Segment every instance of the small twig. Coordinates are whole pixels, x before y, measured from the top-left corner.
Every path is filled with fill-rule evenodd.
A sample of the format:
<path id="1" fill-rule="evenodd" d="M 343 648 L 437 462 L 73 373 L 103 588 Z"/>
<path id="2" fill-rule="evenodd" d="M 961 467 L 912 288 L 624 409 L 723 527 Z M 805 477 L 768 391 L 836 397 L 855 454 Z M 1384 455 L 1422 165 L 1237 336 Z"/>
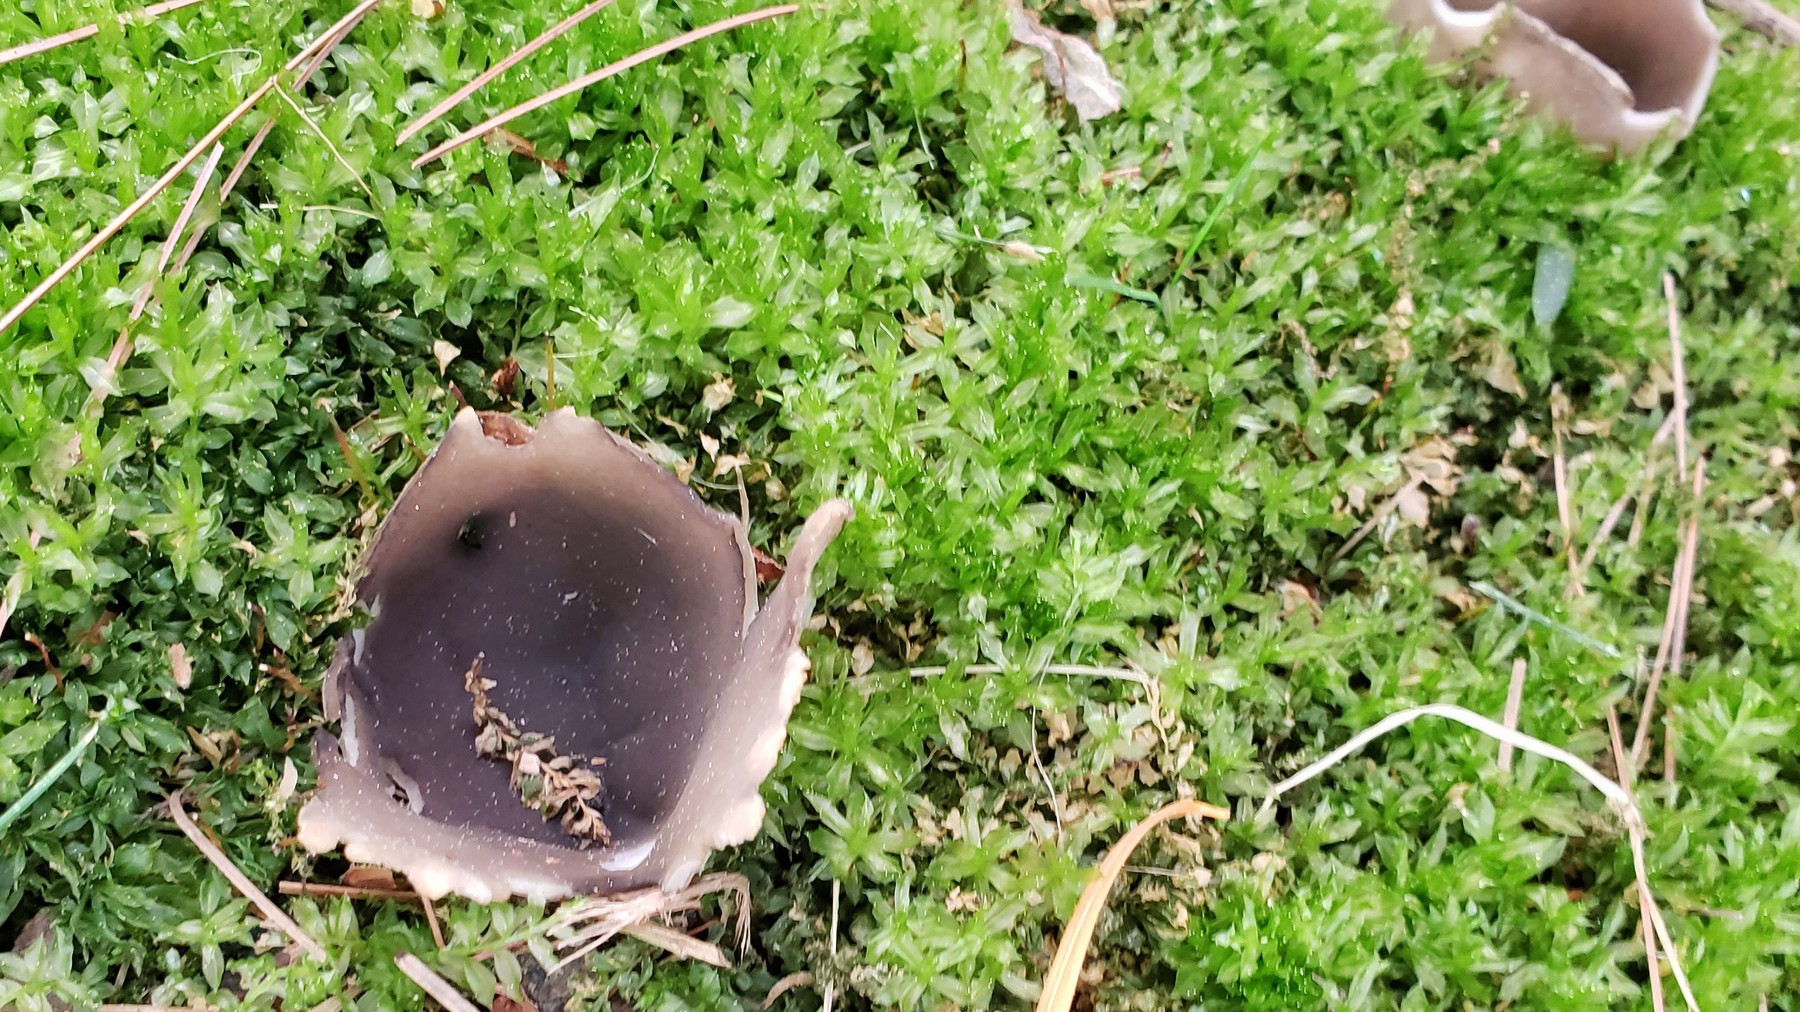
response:
<path id="1" fill-rule="evenodd" d="M 337 162 L 349 173 L 352 179 L 363 192 L 373 201 L 375 196 L 358 169 L 350 163 L 317 123 L 282 86 L 278 85 L 273 91 L 305 124 L 324 144 Z"/>
<path id="2" fill-rule="evenodd" d="M 1800 21 L 1788 15 L 1764 0 L 1706 0 L 1709 5 L 1737 16 L 1742 20 L 1745 28 L 1762 35 L 1780 45 L 1789 46 L 1800 46 Z"/>
<path id="3" fill-rule="evenodd" d="M 588 18 L 611 4 L 615 0 L 596 0 L 528 42 L 522 47 L 473 79 L 402 129 L 396 138 L 396 144 L 404 144 L 414 136 L 477 91 L 515 65 Z"/>
<path id="4" fill-rule="evenodd" d="M 793 13 L 799 9 L 799 4 L 785 4 L 760 9 L 721 20 L 652 46 L 551 90 L 488 119 L 444 142 L 413 161 L 412 167 L 417 169 L 520 117 L 588 87 L 693 42 L 760 21 Z"/>
<path id="5" fill-rule="evenodd" d="M 110 699 L 107 705 L 65 755 L 54 764 L 13 803 L 0 813 L 0 832 L 4 830 L 19 818 L 65 773 L 81 758 L 94 741 L 102 727 L 115 712 L 115 703 Z"/>
<path id="6" fill-rule="evenodd" d="M 265 893 L 257 887 L 199 827 L 183 808 L 181 789 L 177 789 L 168 796 L 167 807 L 172 819 L 194 845 L 228 880 L 242 894 L 272 923 L 309 954 L 325 962 L 331 961 L 326 950 L 313 939 Z"/>
<path id="7" fill-rule="evenodd" d="M 1517 730 L 1522 698 L 1522 692 L 1529 664 L 1524 657 L 1516 657 L 1513 662 L 1510 681 L 1503 716 L 1503 725 L 1510 730 Z M 1515 747 L 1502 741 L 1497 759 L 1501 773 L 1511 773 Z"/>
<path id="8" fill-rule="evenodd" d="M 1647 750 L 1650 730 L 1665 667 L 1671 678 L 1680 677 L 1688 612 L 1691 601 L 1698 542 L 1699 506 L 1704 489 L 1705 477 L 1704 460 L 1698 460 L 1694 471 L 1692 491 L 1694 512 L 1688 519 L 1676 561 L 1661 640 L 1638 719 L 1631 752 L 1631 763 L 1634 770 L 1641 769 Z"/>
<path id="9" fill-rule="evenodd" d="M 398 968 L 430 997 L 441 1005 L 446 1012 L 482 1012 L 479 1008 L 466 998 L 442 977 L 409 952 L 402 951 L 395 955 L 394 960 Z"/>
<path id="10" fill-rule="evenodd" d="M 1478 580 L 1468 582 L 1469 587 L 1508 610 L 1526 619 L 1558 632 L 1593 651 L 1609 658 L 1617 659 L 1622 656 L 1617 649 L 1593 638 L 1526 605 L 1487 582 Z"/>
<path id="11" fill-rule="evenodd" d="M 347 886 L 341 885 L 283 880 L 278 883 L 278 892 L 282 895 L 293 896 L 310 895 L 356 899 L 383 900 L 420 903 L 423 898 L 420 893 L 410 890 Z"/>
<path id="12" fill-rule="evenodd" d="M 417 897 L 422 904 L 429 928 L 437 948 L 442 951 L 446 946 L 444 935 L 431 898 L 421 891 Z"/>
<path id="13" fill-rule="evenodd" d="M 0 51 L 0 65 L 42 53 L 69 44 L 91 38 L 100 32 L 101 24 L 95 23 L 29 42 Z M 114 23 L 123 26 L 152 19 L 200 3 L 204 0 L 164 0 L 135 11 L 123 13 L 112 19 Z"/>

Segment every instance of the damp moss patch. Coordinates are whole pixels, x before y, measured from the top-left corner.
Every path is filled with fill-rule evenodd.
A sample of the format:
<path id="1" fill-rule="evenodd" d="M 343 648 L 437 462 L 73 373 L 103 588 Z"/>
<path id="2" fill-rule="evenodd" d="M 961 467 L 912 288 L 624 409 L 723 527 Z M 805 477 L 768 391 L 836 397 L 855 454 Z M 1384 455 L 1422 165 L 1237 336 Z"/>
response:
<path id="1" fill-rule="evenodd" d="M 1447 701 L 1499 716 L 1515 659 L 1526 663 L 1519 727 L 1609 769 L 1608 707 L 1634 732 L 1688 518 L 1700 520 L 1682 672 L 1666 680 L 1637 789 L 1650 825 L 1650 873 L 1697 992 L 1720 1007 L 1800 1008 L 1789 913 L 1800 876 L 1800 559 L 1793 450 L 1800 407 L 1800 94 L 1800 59 L 1733 28 L 1708 107 L 1686 142 L 1607 162 L 1391 33 L 1372 1 L 1119 5 L 1107 31 L 1079 4 L 1052 6 L 1045 23 L 1093 39 L 1124 90 L 1122 111 L 1083 125 L 1050 94 L 999 6 L 927 0 L 832 3 L 701 43 L 511 123 L 520 144 L 474 144 L 418 171 L 410 160 L 457 130 L 588 70 L 747 5 L 624 0 L 518 67 L 422 136 L 396 147 L 401 126 L 575 6 L 515 0 L 380 5 L 296 96 L 264 104 L 227 137 L 221 173 L 267 121 L 268 139 L 227 201 L 202 200 L 198 251 L 132 332 L 134 349 L 97 410 L 92 388 L 193 182 L 182 179 L 0 340 L 0 581 L 10 613 L 0 644 L 0 806 L 19 801 L 117 700 L 84 754 L 0 833 L 0 949 L 24 931 L 42 939 L 0 959 L 0 1007 L 126 1002 L 237 1008 L 423 1008 L 391 956 L 414 951 L 483 1003 L 531 976 L 541 911 L 445 903 L 441 951 L 416 906 L 309 895 L 283 903 L 338 959 L 332 975 L 295 963 L 155 806 L 176 786 L 252 880 L 337 882 L 344 864 L 292 846 L 331 645 L 354 626 L 349 567 L 460 401 L 537 419 L 570 405 L 635 440 L 722 510 L 746 504 L 757 549 L 780 559 L 807 513 L 837 495 L 858 510 L 820 569 L 822 623 L 803 641 L 814 663 L 756 840 L 712 859 L 753 883 L 753 943 L 730 970 L 674 961 L 630 938 L 590 958 L 574 1007 L 746 1008 L 794 972 L 814 975 L 782 1003 L 905 1009 L 1027 1008 L 1091 863 L 1138 818 L 1182 792 L 1234 809 L 1230 824 L 1160 831 L 1141 851 L 1096 934 L 1094 1008 L 1649 1008 L 1630 854 L 1598 799 L 1563 771 L 1524 756 L 1502 777 L 1493 744 L 1452 726 L 1414 725 L 1255 818 L 1267 786 L 1402 706 Z M 11 305 L 349 3 L 212 1 L 0 67 L 0 304 Z M 1707 461 L 1698 501 L 1659 431 L 1676 401 L 1662 275 L 1674 276 L 1685 347 L 1688 457 Z M 109 4 L 24 2 L 0 11 L 0 47 L 111 16 Z M 735 953 L 725 909 L 709 908 L 692 925 Z"/>

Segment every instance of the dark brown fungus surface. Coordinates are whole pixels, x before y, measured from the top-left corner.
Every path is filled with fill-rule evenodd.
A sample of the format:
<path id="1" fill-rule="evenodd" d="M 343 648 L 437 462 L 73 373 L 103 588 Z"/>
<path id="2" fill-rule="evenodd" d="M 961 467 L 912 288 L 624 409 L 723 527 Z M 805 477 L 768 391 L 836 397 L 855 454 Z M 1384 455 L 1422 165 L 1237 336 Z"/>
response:
<path id="1" fill-rule="evenodd" d="M 314 853 L 341 846 L 347 858 L 401 871 L 423 892 L 489 901 L 515 894 L 538 900 L 687 883 L 712 851 L 754 837 L 764 818 L 758 787 L 774 767 L 809 665 L 796 643 L 812 609 L 808 584 L 816 563 L 852 512 L 847 502 L 829 501 L 809 518 L 793 545 L 782 581 L 758 609 L 753 555 L 739 520 L 704 505 L 685 485 L 624 439 L 566 409 L 553 413 L 535 431 L 511 418 L 465 410 L 399 498 L 369 552 L 358 593 L 372 620 L 341 643 L 326 681 L 326 715 L 341 727 L 315 742 L 320 788 L 300 813 L 300 841 Z M 604 832 L 571 836 L 560 821 L 521 800 L 516 767 L 478 750 L 468 674 L 478 658 L 487 698 L 522 734 L 551 738 L 555 752 L 598 772 Z"/>

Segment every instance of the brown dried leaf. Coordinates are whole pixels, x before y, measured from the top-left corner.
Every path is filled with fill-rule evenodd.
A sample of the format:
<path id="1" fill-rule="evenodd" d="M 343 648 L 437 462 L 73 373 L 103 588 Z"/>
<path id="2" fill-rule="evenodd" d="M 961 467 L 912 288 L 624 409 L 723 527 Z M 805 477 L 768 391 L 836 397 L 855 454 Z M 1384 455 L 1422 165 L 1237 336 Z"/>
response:
<path id="1" fill-rule="evenodd" d="M 355 865 L 346 870 L 340 878 L 340 884 L 349 888 L 395 890 L 399 889 L 394 873 L 389 869 L 371 866 Z"/>
<path id="2" fill-rule="evenodd" d="M 175 642 L 167 648 L 172 680 L 178 689 L 185 690 L 190 687 L 192 678 L 192 664 L 183 643 Z"/>
<path id="3" fill-rule="evenodd" d="M 1011 28 L 1014 41 L 1036 48 L 1042 54 L 1044 75 L 1049 84 L 1075 107 L 1078 118 L 1084 122 L 1117 112 L 1122 106 L 1122 89 L 1098 53 L 1085 41 L 1044 26 L 1034 13 L 1027 11 L 1017 0 L 1013 0 L 1011 7 Z"/>

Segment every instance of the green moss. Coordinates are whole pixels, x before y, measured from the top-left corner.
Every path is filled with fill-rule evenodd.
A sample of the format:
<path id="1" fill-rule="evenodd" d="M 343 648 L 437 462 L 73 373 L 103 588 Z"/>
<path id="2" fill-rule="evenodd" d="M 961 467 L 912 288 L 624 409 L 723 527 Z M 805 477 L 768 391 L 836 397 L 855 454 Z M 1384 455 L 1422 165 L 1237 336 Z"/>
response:
<path id="1" fill-rule="evenodd" d="M 716 859 L 754 882 L 756 943 L 732 971 L 663 962 L 630 939 L 596 957 L 582 993 L 660 1009 L 739 1007 L 801 969 L 857 1008 L 1025 1008 L 1093 859 L 1180 782 L 1239 813 L 1229 826 L 1157 835 L 1116 897 L 1098 938 L 1096 1008 L 1649 1008 L 1629 854 L 1595 796 L 1562 771 L 1526 758 L 1504 779 L 1491 744 L 1457 728 L 1418 724 L 1299 792 L 1271 820 L 1251 817 L 1269 783 L 1391 710 L 1433 700 L 1499 713 L 1514 657 L 1530 664 L 1521 728 L 1604 763 L 1607 707 L 1636 724 L 1635 657 L 1655 653 L 1687 499 L 1652 437 L 1669 407 L 1663 272 L 1682 292 L 1693 448 L 1709 457 L 1687 663 L 1662 693 L 1677 735 L 1679 782 L 1644 781 L 1653 876 L 1697 991 L 1713 1006 L 1800 1009 L 1792 919 L 1800 870 L 1800 654 L 1794 444 L 1800 397 L 1800 210 L 1797 57 L 1733 33 L 1706 114 L 1689 140 L 1609 163 L 1390 34 L 1373 2 L 1232 0 L 1127 11 L 1102 51 L 1127 92 L 1120 114 L 1078 127 L 988 6 L 929 0 L 841 3 L 700 44 L 512 124 L 569 177 L 483 144 L 416 171 L 410 159 L 452 131 L 645 44 L 741 7 L 623 2 L 524 64 L 403 149 L 393 139 L 411 116 L 566 13 L 520 0 L 455 0 L 434 20 L 383 4 L 337 52 L 301 100 L 374 197 L 286 107 L 272 101 L 229 135 L 225 166 L 268 115 L 270 139 L 182 275 L 162 281 L 115 394 L 93 412 L 89 391 L 191 183 L 167 192 L 0 341 L 0 569 L 21 591 L 0 652 L 0 805 L 18 798 L 113 697 L 137 703 L 0 840 L 0 938 L 43 908 L 61 925 L 51 944 L 0 964 L 0 993 L 260 1008 L 358 994 L 361 1009 L 423 1007 L 390 955 L 436 949 L 415 910 L 345 900 L 287 902 L 339 959 L 335 975 L 279 966 L 243 908 L 153 805 L 178 783 L 248 874 L 265 884 L 315 868 L 288 845 L 295 805 L 269 804 L 290 758 L 308 789 L 317 679 L 350 618 L 338 607 L 358 548 L 463 397 L 530 415 L 571 403 L 693 471 L 700 493 L 735 511 L 737 487 L 704 446 L 747 456 L 753 539 L 773 552 L 817 502 L 846 494 L 860 511 L 826 560 L 814 668 L 758 841 Z M 347 3 L 206 4 L 0 68 L 0 303 L 10 305 Z M 484 1001 L 518 966 L 472 958 L 530 930 L 533 910 L 448 904 L 441 969 Z M 1653 459 L 1655 496 L 1600 545 L 1573 598 L 1549 459 L 1560 397 L 1578 553 Z M 0 11 L 0 47 L 106 16 L 109 4 L 34 2 Z M 1374 510 L 1455 447 L 1422 527 L 1394 516 L 1336 560 Z M 1532 316 L 1539 249 L 1572 255 L 1573 284 L 1554 319 Z M 1616 662 L 1471 593 L 1479 580 L 1625 655 Z M 1155 682 L 1038 674 L 1047 664 L 1130 664 Z M 488 380 L 510 356 L 522 370 L 510 399 Z M 169 648 L 192 659 L 192 685 L 176 686 Z M 1087 14 L 1068 3 L 1051 20 L 1088 33 Z M 733 397 L 714 411 L 701 392 L 725 378 Z"/>

